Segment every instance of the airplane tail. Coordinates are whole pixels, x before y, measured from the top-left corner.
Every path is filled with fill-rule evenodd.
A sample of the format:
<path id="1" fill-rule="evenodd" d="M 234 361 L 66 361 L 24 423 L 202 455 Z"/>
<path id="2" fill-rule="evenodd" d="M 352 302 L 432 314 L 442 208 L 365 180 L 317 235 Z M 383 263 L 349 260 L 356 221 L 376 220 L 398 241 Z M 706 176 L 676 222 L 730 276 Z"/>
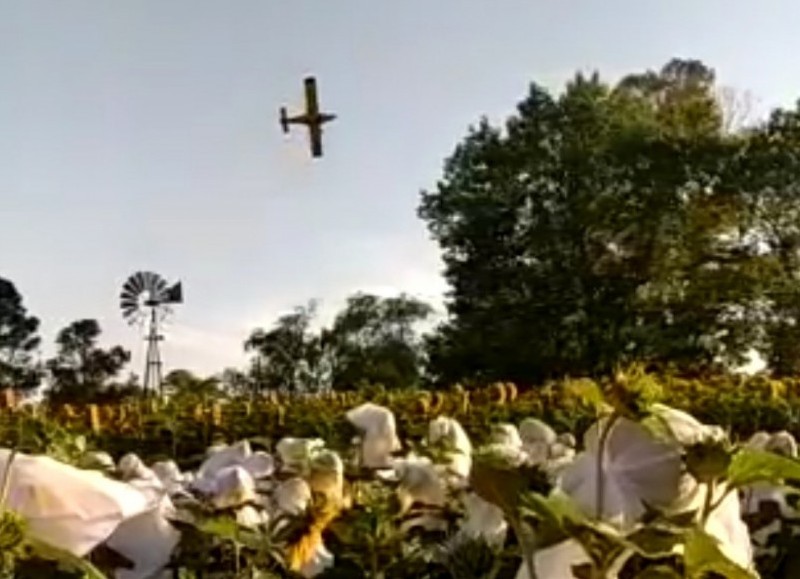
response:
<path id="1" fill-rule="evenodd" d="M 281 107 L 280 112 L 280 122 L 284 133 L 288 133 L 289 129 L 289 125 L 287 112 L 285 107 Z"/>

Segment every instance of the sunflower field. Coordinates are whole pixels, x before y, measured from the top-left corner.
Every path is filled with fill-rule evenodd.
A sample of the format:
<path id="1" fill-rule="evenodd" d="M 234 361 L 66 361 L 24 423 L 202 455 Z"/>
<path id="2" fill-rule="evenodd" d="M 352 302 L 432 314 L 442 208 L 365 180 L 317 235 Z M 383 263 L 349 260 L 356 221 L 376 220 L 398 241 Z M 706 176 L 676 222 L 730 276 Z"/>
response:
<path id="1" fill-rule="evenodd" d="M 796 441 L 800 381 L 777 381 L 762 377 L 714 376 L 692 379 L 631 370 L 603 381 L 565 380 L 528 389 L 502 383 L 474 389 L 388 392 L 379 387 L 353 392 L 301 395 L 274 394 L 248 398 L 137 400 L 111 406 L 51 406 L 8 403 L 0 415 L 0 573 L 7 577 L 112 577 L 121 579 L 318 577 L 323 578 L 467 578 L 562 579 L 716 577 L 800 577 L 800 466 Z"/>

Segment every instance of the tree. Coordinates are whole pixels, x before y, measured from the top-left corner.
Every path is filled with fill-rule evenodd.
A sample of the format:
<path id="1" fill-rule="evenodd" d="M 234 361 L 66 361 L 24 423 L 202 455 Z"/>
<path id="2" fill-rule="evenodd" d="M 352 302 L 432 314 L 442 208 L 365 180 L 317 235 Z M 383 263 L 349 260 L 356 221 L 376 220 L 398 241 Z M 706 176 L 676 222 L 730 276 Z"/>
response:
<path id="1" fill-rule="evenodd" d="M 763 294 L 760 304 L 763 320 L 763 339 L 760 351 L 775 375 L 797 375 L 800 371 L 800 248 L 800 101 L 791 109 L 774 111 L 766 123 L 748 131 L 747 149 L 741 160 L 742 188 L 745 192 L 745 202 L 750 210 L 749 235 L 769 262 L 770 269 L 762 275 L 770 281 Z"/>
<path id="2" fill-rule="evenodd" d="M 362 384 L 379 384 L 391 389 L 417 386 L 421 379 L 424 360 L 424 352 L 415 330 L 417 324 L 426 320 L 434 312 L 429 305 L 406 295 L 389 298 L 382 298 L 372 295 L 359 293 L 349 297 L 343 311 L 337 315 L 331 328 L 323 333 L 321 340 L 329 352 L 332 363 L 332 388 L 337 389 L 350 389 Z"/>
<path id="3" fill-rule="evenodd" d="M 57 356 L 47 362 L 52 384 L 48 395 L 51 400 L 57 402 L 86 402 L 95 400 L 111 389 L 117 389 L 121 386 L 112 381 L 130 360 L 130 353 L 118 345 L 106 350 L 98 347 L 97 342 L 102 330 L 96 320 L 84 319 L 74 322 L 59 332 L 56 339 L 58 349 Z"/>
<path id="4" fill-rule="evenodd" d="M 254 384 L 247 373 L 235 368 L 225 368 L 220 375 L 219 380 L 221 389 L 230 394 L 235 395 L 250 395 L 255 393 Z"/>
<path id="5" fill-rule="evenodd" d="M 628 76 L 612 87 L 594 76 L 577 75 L 558 98 L 535 84 L 502 129 L 481 120 L 445 163 L 444 174 L 434 190 L 423 192 L 419 212 L 443 251 L 450 318 L 428 342 L 431 369 L 440 382 L 506 380 L 528 383 L 563 375 L 602 374 L 627 361 L 641 360 L 687 368 L 739 363 L 752 347 L 764 348 L 764 295 L 775 281 L 771 259 L 753 240 L 753 212 L 745 191 L 743 157 L 748 153 L 749 134 L 726 132 L 712 70 L 699 61 L 675 59 L 659 70 Z"/>
<path id="6" fill-rule="evenodd" d="M 32 355 L 40 345 L 40 339 L 37 333 L 39 328 L 39 319 L 29 315 L 22 302 L 22 298 L 12 281 L 0 278 L 0 388 L 9 388 L 17 390 L 31 390 L 39 387 L 40 373 L 32 359 Z"/>
<path id="7" fill-rule="evenodd" d="M 412 387 L 418 384 L 422 375 L 424 356 L 422 345 L 416 331 L 416 325 L 426 319 L 432 312 L 431 306 L 405 295 L 388 298 L 359 293 L 348 298 L 345 308 L 337 314 L 332 326 L 315 332 L 311 328 L 316 312 L 316 302 L 279 318 L 271 330 L 255 330 L 245 344 L 245 350 L 257 353 L 251 371 L 252 380 L 259 385 L 258 389 L 286 389 L 304 391 L 328 389 L 351 389 L 363 384 L 381 384 L 388 388 Z"/>
<path id="8" fill-rule="evenodd" d="M 163 383 L 164 390 L 167 395 L 174 398 L 189 397 L 204 397 L 213 398 L 221 394 L 221 385 L 220 380 L 214 377 L 204 378 L 199 378 L 190 371 L 183 369 L 177 369 L 168 373 L 165 377 Z"/>
<path id="9" fill-rule="evenodd" d="M 318 337 L 311 332 L 310 327 L 316 313 L 317 303 L 312 301 L 306 307 L 298 307 L 291 313 L 280 317 L 269 332 L 259 328 L 253 332 L 245 343 L 245 351 L 257 353 L 252 374 L 258 385 L 259 390 L 317 390 L 324 382 L 322 367 L 322 354 Z"/>

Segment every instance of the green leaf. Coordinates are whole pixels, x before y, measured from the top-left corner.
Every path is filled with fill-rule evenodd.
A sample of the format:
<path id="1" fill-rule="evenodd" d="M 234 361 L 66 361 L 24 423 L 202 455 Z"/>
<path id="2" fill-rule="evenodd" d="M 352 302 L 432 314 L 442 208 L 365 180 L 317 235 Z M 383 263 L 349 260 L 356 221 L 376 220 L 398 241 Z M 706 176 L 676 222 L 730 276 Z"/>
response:
<path id="1" fill-rule="evenodd" d="M 546 497 L 536 493 L 527 493 L 522 497 L 521 511 L 524 517 L 534 519 L 535 539 L 536 549 L 543 549 L 557 544 L 570 537 L 566 529 L 567 520 L 580 521 L 584 519 L 576 507 L 565 494 L 555 491 Z"/>
<path id="2" fill-rule="evenodd" d="M 728 470 L 728 483 L 733 488 L 739 488 L 759 482 L 769 482 L 780 485 L 783 479 L 800 479 L 800 461 L 770 452 L 746 448 L 742 448 L 734 456 Z"/>
<path id="3" fill-rule="evenodd" d="M 606 572 L 625 551 L 625 545 L 617 533 L 609 527 L 587 522 L 572 525 L 571 521 L 567 521 L 567 532 L 579 542 L 589 556 L 597 569 Z"/>
<path id="4" fill-rule="evenodd" d="M 721 551 L 717 539 L 699 529 L 693 529 L 687 534 L 684 553 L 686 576 L 690 579 L 705 579 L 708 573 L 716 573 L 728 579 L 758 579 L 758 575 L 743 568 L 731 560 Z"/>
<path id="5" fill-rule="evenodd" d="M 726 474 L 729 474 L 732 461 L 732 454 L 725 441 L 708 441 L 693 445 L 687 449 L 686 462 L 687 469 L 698 482 L 707 483 L 725 478 Z"/>
<path id="6" fill-rule="evenodd" d="M 534 538 L 535 549 L 543 549 L 561 542 L 569 538 L 577 540 L 591 558 L 595 566 L 600 569 L 607 569 L 622 553 L 626 546 L 623 539 L 613 527 L 592 521 L 583 515 L 568 495 L 556 490 L 546 497 L 535 493 L 528 493 L 524 495 L 521 508 L 523 515 L 536 519 Z"/>
<path id="7" fill-rule="evenodd" d="M 531 490 L 541 490 L 548 491 L 550 486 L 546 473 L 539 468 L 514 465 L 510 464 L 505 457 L 489 452 L 481 452 L 474 455 L 472 468 L 470 474 L 470 484 L 474 491 L 483 499 L 499 507 L 508 518 L 513 517 L 515 521 L 519 519 L 519 511 L 523 494 Z"/>
<path id="8" fill-rule="evenodd" d="M 634 549 L 644 557 L 653 558 L 659 558 L 671 555 L 674 549 L 677 545 L 682 544 L 687 533 L 681 529 L 671 528 L 665 525 L 655 525 L 651 524 L 643 527 L 628 535 L 625 539 Z"/>
<path id="9" fill-rule="evenodd" d="M 637 574 L 634 579 L 682 579 L 683 576 L 676 570 L 666 565 L 659 565 L 651 567 L 647 567 Z"/>
<path id="10" fill-rule="evenodd" d="M 196 524 L 197 529 L 204 533 L 223 539 L 235 541 L 238 539 L 240 528 L 236 520 L 229 516 L 219 515 L 221 516 L 211 516 L 201 521 Z"/>
<path id="11" fill-rule="evenodd" d="M 601 388 L 596 382 L 588 379 L 569 381 L 565 386 L 569 394 L 581 400 L 583 403 L 592 408 L 597 412 L 607 409 L 609 407 Z"/>
<path id="12" fill-rule="evenodd" d="M 27 543 L 35 556 L 58 563 L 59 567 L 64 571 L 81 573 L 85 579 L 107 579 L 105 575 L 87 560 L 77 556 L 67 551 L 59 549 L 37 540 L 28 538 Z"/>

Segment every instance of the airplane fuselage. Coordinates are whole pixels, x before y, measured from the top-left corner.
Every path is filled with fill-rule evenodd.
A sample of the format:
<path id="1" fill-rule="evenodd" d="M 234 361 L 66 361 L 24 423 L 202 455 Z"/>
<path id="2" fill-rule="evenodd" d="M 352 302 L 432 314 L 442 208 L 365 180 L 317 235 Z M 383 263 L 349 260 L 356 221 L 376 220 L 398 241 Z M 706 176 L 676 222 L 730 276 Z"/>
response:
<path id="1" fill-rule="evenodd" d="M 315 81 L 312 76 L 305 80 L 306 103 L 305 112 L 299 115 L 291 117 L 287 115 L 285 108 L 281 108 L 280 117 L 281 124 L 284 132 L 288 132 L 290 124 L 299 124 L 306 125 L 309 131 L 310 143 L 313 157 L 318 157 L 322 155 L 322 147 L 321 143 L 322 125 L 335 119 L 336 115 L 319 111 Z"/>

